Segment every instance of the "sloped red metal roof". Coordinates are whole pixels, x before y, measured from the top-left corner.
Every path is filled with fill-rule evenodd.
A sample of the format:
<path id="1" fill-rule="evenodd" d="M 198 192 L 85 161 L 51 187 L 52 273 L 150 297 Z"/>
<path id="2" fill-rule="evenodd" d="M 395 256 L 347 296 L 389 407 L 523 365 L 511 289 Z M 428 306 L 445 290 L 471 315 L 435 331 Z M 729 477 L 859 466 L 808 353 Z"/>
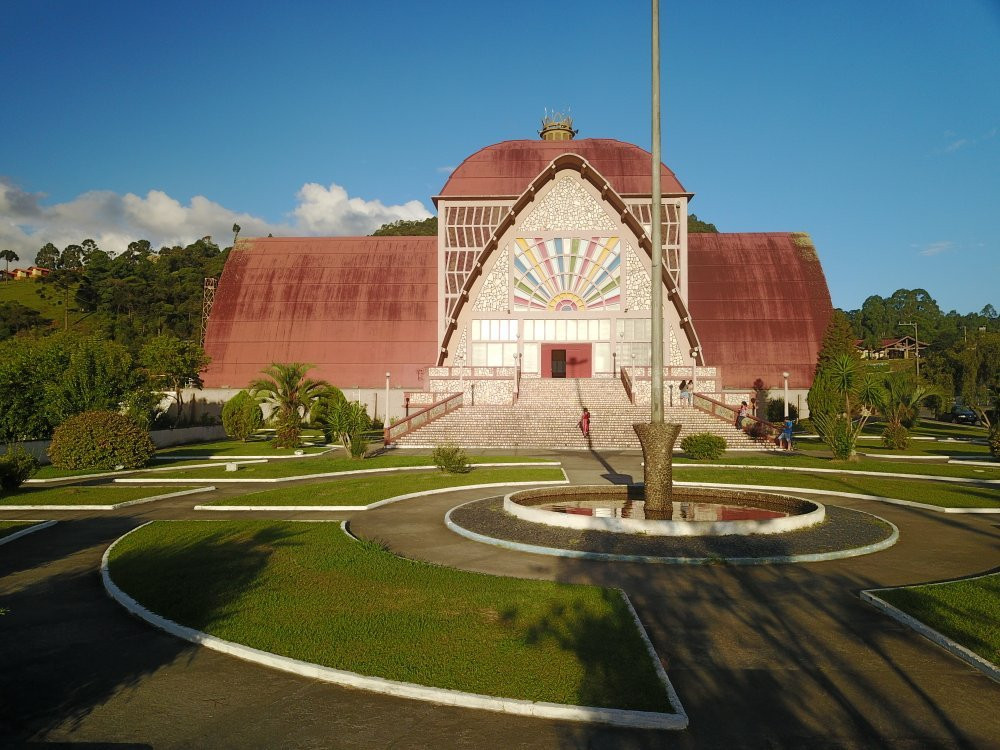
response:
<path id="1" fill-rule="evenodd" d="M 219 283 L 206 332 L 205 351 L 213 359 L 202 379 L 208 387 L 245 387 L 269 363 L 306 362 L 316 366 L 309 377 L 326 379 L 339 387 L 383 387 L 389 370 L 393 387 L 426 388 L 426 369 L 437 357 L 437 237 L 421 237 L 264 238 L 241 241 L 229 256 Z"/>
<path id="2" fill-rule="evenodd" d="M 565 153 L 575 153 L 587 160 L 611 185 L 621 195 L 650 195 L 652 191 L 651 178 L 651 153 L 637 146 L 611 139 L 585 139 L 565 141 L 548 141 L 539 139 L 506 141 L 483 148 L 467 158 L 454 170 L 437 198 L 508 197 L 519 197 L 554 158 Z M 664 194 L 688 194 L 670 169 L 661 165 L 662 190 Z"/>
<path id="3" fill-rule="evenodd" d="M 815 250 L 807 236 L 788 233 L 692 233 L 688 239 L 689 306 L 707 363 L 722 367 L 723 387 L 748 388 L 759 378 L 773 391 L 782 387 L 782 371 L 790 372 L 789 388 L 806 388 L 811 385 L 819 349 L 832 312 L 831 297 Z"/>

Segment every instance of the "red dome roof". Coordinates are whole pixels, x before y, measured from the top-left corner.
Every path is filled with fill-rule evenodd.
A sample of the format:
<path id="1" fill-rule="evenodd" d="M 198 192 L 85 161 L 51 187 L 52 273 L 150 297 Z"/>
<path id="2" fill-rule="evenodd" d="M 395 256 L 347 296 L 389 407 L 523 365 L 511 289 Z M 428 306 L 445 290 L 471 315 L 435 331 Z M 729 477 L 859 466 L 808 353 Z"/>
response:
<path id="1" fill-rule="evenodd" d="M 585 139 L 565 141 L 539 140 L 506 141 L 483 148 L 465 159 L 454 171 L 437 198 L 514 197 L 521 195 L 550 162 L 561 154 L 574 153 L 582 157 L 607 179 L 614 190 L 621 195 L 650 195 L 652 191 L 651 180 L 651 153 L 634 145 L 611 139 Z M 661 181 L 663 195 L 688 194 L 670 169 L 661 164 Z"/>

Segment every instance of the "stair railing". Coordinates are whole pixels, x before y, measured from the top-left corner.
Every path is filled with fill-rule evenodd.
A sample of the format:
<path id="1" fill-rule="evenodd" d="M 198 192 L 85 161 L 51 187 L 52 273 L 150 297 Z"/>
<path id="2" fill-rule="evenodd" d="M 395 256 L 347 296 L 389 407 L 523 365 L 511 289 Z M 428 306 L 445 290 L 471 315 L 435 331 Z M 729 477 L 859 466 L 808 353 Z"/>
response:
<path id="1" fill-rule="evenodd" d="M 692 397 L 692 405 L 696 408 L 705 413 L 726 421 L 735 427 L 739 408 L 725 404 L 698 393 L 694 393 Z M 759 419 L 753 416 L 747 415 L 743 420 L 747 420 L 741 428 L 750 437 L 757 440 L 767 440 L 780 434 L 782 427 L 773 423 Z"/>
<path id="2" fill-rule="evenodd" d="M 627 371 L 625 367 L 620 367 L 620 374 L 622 385 L 630 402 L 634 405 L 635 401 L 634 401 L 632 377 Z"/>
<path id="3" fill-rule="evenodd" d="M 463 405 L 464 394 L 460 392 L 451 395 L 425 408 L 420 410 L 401 420 L 384 428 L 383 435 L 384 445 L 388 446 L 404 436 L 457 409 Z"/>

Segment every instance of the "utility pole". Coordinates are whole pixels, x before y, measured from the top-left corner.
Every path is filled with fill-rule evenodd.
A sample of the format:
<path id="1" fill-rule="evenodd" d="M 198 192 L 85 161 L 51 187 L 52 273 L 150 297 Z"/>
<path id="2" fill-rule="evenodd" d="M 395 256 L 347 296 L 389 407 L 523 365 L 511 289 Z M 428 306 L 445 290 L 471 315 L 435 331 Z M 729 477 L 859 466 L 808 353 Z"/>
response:
<path id="1" fill-rule="evenodd" d="M 651 270 L 651 424 L 664 424 L 663 383 L 663 300 L 661 218 L 662 205 L 661 170 L 660 46 L 659 39 L 659 0 L 652 0 L 652 145 Z"/>

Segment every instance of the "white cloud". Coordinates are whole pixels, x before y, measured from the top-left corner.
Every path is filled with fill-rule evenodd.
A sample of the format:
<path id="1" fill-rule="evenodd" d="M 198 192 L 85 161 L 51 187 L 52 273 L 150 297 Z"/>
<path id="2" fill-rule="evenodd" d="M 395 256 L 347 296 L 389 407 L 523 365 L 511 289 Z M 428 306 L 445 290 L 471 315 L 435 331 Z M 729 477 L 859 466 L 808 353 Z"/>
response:
<path id="1" fill-rule="evenodd" d="M 270 222 L 260 217 L 230 209 L 203 196 L 194 196 L 187 205 L 159 190 L 150 190 L 144 197 L 130 193 L 122 195 L 109 191 L 88 191 L 69 201 L 46 205 L 43 194 L 26 192 L 0 176 L 0 248 L 14 249 L 26 265 L 42 245 L 51 242 L 61 248 L 91 237 L 103 250 L 120 252 L 133 240 L 148 239 L 154 247 L 188 243 L 209 234 L 223 247 L 230 242 L 232 224 L 239 223 L 243 237 L 274 235 L 366 235 L 383 224 L 401 219 L 418 220 L 431 216 L 421 202 L 414 200 L 401 205 L 385 205 L 381 201 L 349 196 L 343 187 L 331 183 L 329 187 L 307 182 L 297 193 L 297 205 L 285 222 Z"/>
<path id="2" fill-rule="evenodd" d="M 436 168 L 436 172 L 449 175 L 457 168 L 454 166 L 440 166 Z"/>
<path id="3" fill-rule="evenodd" d="M 942 253 L 951 251 L 955 249 L 955 245 L 953 241 L 938 241 L 927 245 L 917 253 L 921 256 L 934 256 Z"/>
<path id="4" fill-rule="evenodd" d="M 943 147 L 943 152 L 948 154 L 953 153 L 961 149 L 978 145 L 993 138 L 998 134 L 998 127 L 994 127 L 984 133 L 976 137 L 956 137 L 958 134 L 954 131 L 948 130 L 943 135 L 950 141 Z"/>

